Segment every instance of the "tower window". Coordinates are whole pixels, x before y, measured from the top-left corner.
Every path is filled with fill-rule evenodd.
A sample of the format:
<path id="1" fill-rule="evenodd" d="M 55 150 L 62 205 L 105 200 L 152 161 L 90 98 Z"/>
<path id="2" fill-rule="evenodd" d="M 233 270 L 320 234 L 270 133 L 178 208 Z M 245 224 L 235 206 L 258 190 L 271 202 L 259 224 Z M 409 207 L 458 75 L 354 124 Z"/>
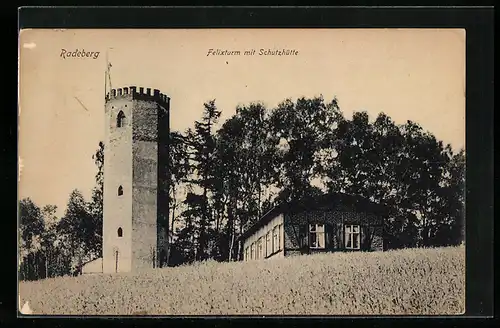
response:
<path id="1" fill-rule="evenodd" d="M 117 231 L 118 237 L 122 237 L 123 233 L 122 229 L 120 226 Z"/>
<path id="2" fill-rule="evenodd" d="M 120 185 L 118 188 L 118 196 L 122 196 L 123 194 L 123 187 Z"/>
<path id="3" fill-rule="evenodd" d="M 124 113 L 122 112 L 124 111 L 120 111 L 117 116 L 117 127 L 122 127 L 124 126 L 126 122 L 125 121 L 126 118 Z"/>

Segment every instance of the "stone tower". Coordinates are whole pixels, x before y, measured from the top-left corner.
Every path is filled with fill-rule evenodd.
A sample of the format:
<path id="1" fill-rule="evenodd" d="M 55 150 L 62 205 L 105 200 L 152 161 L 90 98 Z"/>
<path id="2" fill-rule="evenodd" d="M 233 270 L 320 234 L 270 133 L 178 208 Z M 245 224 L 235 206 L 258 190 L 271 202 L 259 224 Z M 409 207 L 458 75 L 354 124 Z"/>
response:
<path id="1" fill-rule="evenodd" d="M 168 158 L 169 117 L 170 98 L 155 89 L 152 94 L 150 89 L 132 87 L 113 89 L 106 95 L 105 104 L 104 188 L 103 203 L 103 272 L 107 273 L 132 271 L 162 266 L 167 252 L 168 220 L 168 187 L 167 182 Z"/>

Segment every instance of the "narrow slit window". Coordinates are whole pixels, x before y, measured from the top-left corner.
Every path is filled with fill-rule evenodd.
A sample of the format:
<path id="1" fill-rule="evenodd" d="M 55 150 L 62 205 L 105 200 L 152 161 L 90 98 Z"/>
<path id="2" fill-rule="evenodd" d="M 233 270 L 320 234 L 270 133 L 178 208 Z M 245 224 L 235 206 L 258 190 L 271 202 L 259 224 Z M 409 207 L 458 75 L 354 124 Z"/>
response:
<path id="1" fill-rule="evenodd" d="M 123 187 L 120 185 L 118 188 L 118 196 L 122 196 L 123 194 Z"/>
<path id="2" fill-rule="evenodd" d="M 125 121 L 126 118 L 124 113 L 122 112 L 124 111 L 120 111 L 117 116 L 117 127 L 122 127 L 124 126 L 126 122 Z"/>
<path id="3" fill-rule="evenodd" d="M 118 264 L 119 254 L 118 250 L 115 250 L 115 272 L 118 272 Z"/>
<path id="4" fill-rule="evenodd" d="M 123 235 L 123 231 L 121 227 L 119 227 L 117 231 L 118 237 L 122 237 Z"/>

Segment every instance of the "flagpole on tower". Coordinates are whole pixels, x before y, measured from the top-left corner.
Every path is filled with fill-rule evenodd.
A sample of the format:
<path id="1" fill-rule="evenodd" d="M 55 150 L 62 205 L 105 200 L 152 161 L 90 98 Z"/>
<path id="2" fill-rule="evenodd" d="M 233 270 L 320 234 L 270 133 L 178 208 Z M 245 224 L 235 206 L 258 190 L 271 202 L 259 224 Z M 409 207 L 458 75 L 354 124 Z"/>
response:
<path id="1" fill-rule="evenodd" d="M 108 55 L 109 49 L 113 49 L 111 48 L 107 48 L 106 51 L 106 61 L 105 80 L 105 96 L 107 96 L 108 89 L 107 91 L 108 83 L 108 79 L 109 81 L 109 86 L 110 90 L 109 90 L 110 92 L 112 88 L 110 72 L 110 68 L 112 67 L 111 63 L 109 61 L 109 53 Z"/>
<path id="2" fill-rule="evenodd" d="M 108 59 L 108 51 L 106 50 L 105 62 L 106 68 L 104 74 L 105 72 L 105 89 L 104 87 L 105 98 L 106 100 L 107 94 L 107 75 Z"/>

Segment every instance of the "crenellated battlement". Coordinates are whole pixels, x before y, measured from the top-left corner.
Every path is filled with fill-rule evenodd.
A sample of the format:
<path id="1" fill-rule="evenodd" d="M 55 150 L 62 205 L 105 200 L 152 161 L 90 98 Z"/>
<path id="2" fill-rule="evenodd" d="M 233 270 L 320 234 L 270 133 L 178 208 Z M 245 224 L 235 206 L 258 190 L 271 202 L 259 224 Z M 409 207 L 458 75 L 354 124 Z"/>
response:
<path id="1" fill-rule="evenodd" d="M 130 86 L 116 89 L 112 89 L 106 96 L 105 101 L 107 102 L 111 100 L 116 99 L 127 97 L 137 100 L 145 100 L 156 101 L 163 105 L 167 108 L 170 101 L 170 98 L 166 95 L 162 93 L 157 89 L 146 88 L 142 87 Z"/>

